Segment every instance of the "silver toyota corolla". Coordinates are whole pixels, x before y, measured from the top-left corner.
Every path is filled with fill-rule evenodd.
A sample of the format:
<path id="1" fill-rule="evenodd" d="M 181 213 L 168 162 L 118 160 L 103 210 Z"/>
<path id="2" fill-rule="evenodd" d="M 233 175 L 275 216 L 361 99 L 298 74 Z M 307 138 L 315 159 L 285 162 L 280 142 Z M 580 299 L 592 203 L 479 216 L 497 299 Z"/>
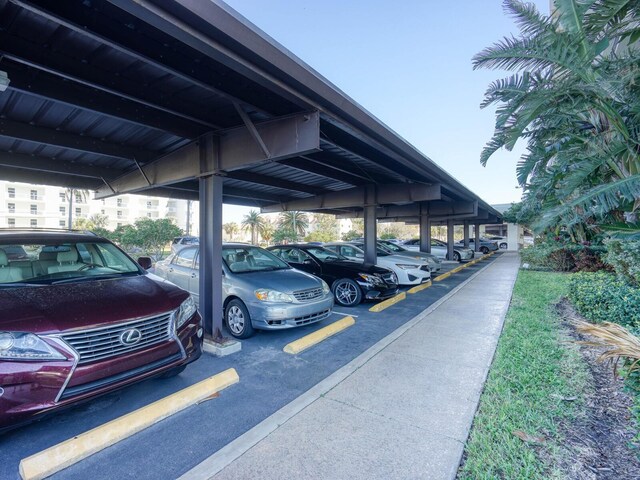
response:
<path id="1" fill-rule="evenodd" d="M 288 264 L 271 253 L 259 247 L 243 244 L 225 244 L 222 249 L 223 261 L 223 284 L 224 316 L 226 325 L 232 335 L 238 338 L 246 338 L 254 334 L 255 329 L 272 330 L 296 327 L 320 321 L 331 315 L 334 299 L 329 287 L 324 281 L 310 274 L 291 268 Z M 199 246 L 188 246 L 155 265 L 155 274 L 166 279 L 187 290 L 197 298 L 199 290 Z"/>

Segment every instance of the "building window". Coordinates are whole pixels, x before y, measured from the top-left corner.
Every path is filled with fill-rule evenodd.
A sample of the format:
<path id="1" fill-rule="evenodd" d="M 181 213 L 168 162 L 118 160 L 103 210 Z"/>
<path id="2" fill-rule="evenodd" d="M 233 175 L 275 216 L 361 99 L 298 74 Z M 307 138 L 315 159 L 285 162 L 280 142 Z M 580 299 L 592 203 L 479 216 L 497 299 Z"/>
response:
<path id="1" fill-rule="evenodd" d="M 38 226 L 38 222 L 37 219 L 31 219 L 30 222 L 30 226 L 32 227 L 36 227 Z"/>
<path id="2" fill-rule="evenodd" d="M 30 213 L 33 215 L 37 215 L 38 212 L 37 205 L 31 205 L 30 208 Z"/>
<path id="3" fill-rule="evenodd" d="M 152 217 L 152 215 L 150 211 L 148 214 L 147 212 L 147 217 L 150 218 Z"/>
<path id="4" fill-rule="evenodd" d="M 11 187 L 9 187 L 8 190 L 8 197 L 11 198 L 15 198 L 15 188 Z"/>
<path id="5" fill-rule="evenodd" d="M 38 200 L 38 191 L 36 190 L 31 190 L 30 193 L 30 199 L 33 200 Z"/>
<path id="6" fill-rule="evenodd" d="M 59 195 L 60 200 L 65 201 L 67 200 L 66 195 L 66 193 L 64 192 L 60 192 Z"/>
<path id="7" fill-rule="evenodd" d="M 123 205 L 123 202 L 121 198 L 118 198 L 117 201 L 117 206 L 120 207 Z"/>
<path id="8" fill-rule="evenodd" d="M 105 209 L 102 209 L 101 212 L 102 215 L 105 215 Z"/>
<path id="9" fill-rule="evenodd" d="M 66 207 L 64 206 L 60 206 L 62 207 L 59 207 L 60 214 L 65 215 L 66 213 Z"/>
<path id="10" fill-rule="evenodd" d="M 118 210 L 117 212 L 117 216 L 118 218 L 122 218 L 122 211 Z"/>
<path id="11" fill-rule="evenodd" d="M 123 224 L 121 223 L 117 223 L 117 228 L 119 228 L 123 226 Z"/>
<path id="12" fill-rule="evenodd" d="M 82 215 L 82 209 L 80 208 L 75 208 L 75 212 L 76 216 L 78 216 Z"/>
<path id="13" fill-rule="evenodd" d="M 15 213 L 15 203 L 8 203 L 7 208 L 9 213 Z"/>
<path id="14" fill-rule="evenodd" d="M 152 203 L 151 201 L 147 201 L 146 204 L 147 204 L 147 208 L 152 208 Z"/>
<path id="15" fill-rule="evenodd" d="M 76 203 L 83 203 L 83 198 L 81 194 L 76 193 L 75 195 L 75 199 Z"/>
<path id="16" fill-rule="evenodd" d="M 106 204 L 106 200 L 104 199 L 102 199 L 102 205 L 105 205 Z"/>
<path id="17" fill-rule="evenodd" d="M 15 218 L 8 218 L 8 227 L 13 228 L 15 227 Z"/>
<path id="18" fill-rule="evenodd" d="M 59 222 L 59 226 L 62 227 L 66 227 L 66 223 L 65 220 L 60 220 Z"/>

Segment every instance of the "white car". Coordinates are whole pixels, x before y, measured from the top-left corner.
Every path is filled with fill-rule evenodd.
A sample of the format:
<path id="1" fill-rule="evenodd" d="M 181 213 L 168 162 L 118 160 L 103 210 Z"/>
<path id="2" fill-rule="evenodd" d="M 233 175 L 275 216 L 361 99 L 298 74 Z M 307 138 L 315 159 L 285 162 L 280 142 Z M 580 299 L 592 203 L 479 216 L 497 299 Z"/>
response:
<path id="1" fill-rule="evenodd" d="M 474 252 L 472 249 L 457 245 L 454 244 L 454 251 L 453 260 L 458 262 L 463 261 L 474 259 Z M 446 243 L 436 239 L 431 239 L 431 253 L 437 257 L 443 259 L 447 259 L 447 245 Z M 420 247 L 420 239 L 414 239 L 405 242 L 402 246 L 408 250 L 413 251 L 419 251 Z"/>
<path id="2" fill-rule="evenodd" d="M 500 249 L 506 250 L 508 247 L 508 242 L 507 237 L 499 236 L 491 236 L 487 238 L 489 240 L 497 243 Z"/>
<path id="3" fill-rule="evenodd" d="M 418 285 L 426 282 L 431 279 L 431 274 L 429 266 L 427 262 L 421 259 L 415 258 L 409 258 L 405 256 L 393 255 L 386 251 L 378 247 L 377 252 L 377 265 L 392 270 L 398 278 L 399 285 Z M 364 245 L 356 243 L 330 243 L 323 246 L 352 260 L 364 262 Z"/>

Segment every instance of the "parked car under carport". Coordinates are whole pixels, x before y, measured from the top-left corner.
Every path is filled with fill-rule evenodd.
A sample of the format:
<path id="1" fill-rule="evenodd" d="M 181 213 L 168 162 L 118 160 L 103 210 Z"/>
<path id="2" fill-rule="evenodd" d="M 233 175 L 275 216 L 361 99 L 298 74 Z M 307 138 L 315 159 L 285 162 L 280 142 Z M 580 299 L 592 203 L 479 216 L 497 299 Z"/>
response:
<path id="1" fill-rule="evenodd" d="M 288 264 L 265 249 L 250 244 L 224 244 L 222 249 L 224 320 L 231 335 L 238 338 L 247 338 L 253 335 L 256 330 L 280 330 L 315 323 L 325 319 L 331 314 L 333 305 L 333 296 L 328 286 L 323 280 L 302 271 L 291 268 Z M 195 298 L 199 298 L 199 246 L 187 246 L 155 265 L 155 274 L 175 283 L 193 294 Z"/>

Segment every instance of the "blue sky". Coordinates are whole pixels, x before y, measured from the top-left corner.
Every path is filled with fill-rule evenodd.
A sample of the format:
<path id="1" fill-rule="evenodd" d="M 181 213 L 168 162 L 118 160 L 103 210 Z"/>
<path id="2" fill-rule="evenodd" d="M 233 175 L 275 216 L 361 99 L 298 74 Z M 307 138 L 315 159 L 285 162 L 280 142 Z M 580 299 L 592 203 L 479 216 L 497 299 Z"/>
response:
<path id="1" fill-rule="evenodd" d="M 514 21 L 504 13 L 501 0 L 464 0 L 457 2 L 429 0 L 341 0 L 227 0 L 229 5 L 316 70 L 388 126 L 489 203 L 507 203 L 519 200 L 521 193 L 516 187 L 515 170 L 523 146 L 511 152 L 497 152 L 485 168 L 479 164 L 480 151 L 492 135 L 494 124 L 494 109 L 479 109 L 487 85 L 507 72 L 483 70 L 473 71 L 470 61 L 473 55 L 503 37 L 518 31 Z M 548 13 L 549 0 L 534 0 L 538 10 Z"/>

